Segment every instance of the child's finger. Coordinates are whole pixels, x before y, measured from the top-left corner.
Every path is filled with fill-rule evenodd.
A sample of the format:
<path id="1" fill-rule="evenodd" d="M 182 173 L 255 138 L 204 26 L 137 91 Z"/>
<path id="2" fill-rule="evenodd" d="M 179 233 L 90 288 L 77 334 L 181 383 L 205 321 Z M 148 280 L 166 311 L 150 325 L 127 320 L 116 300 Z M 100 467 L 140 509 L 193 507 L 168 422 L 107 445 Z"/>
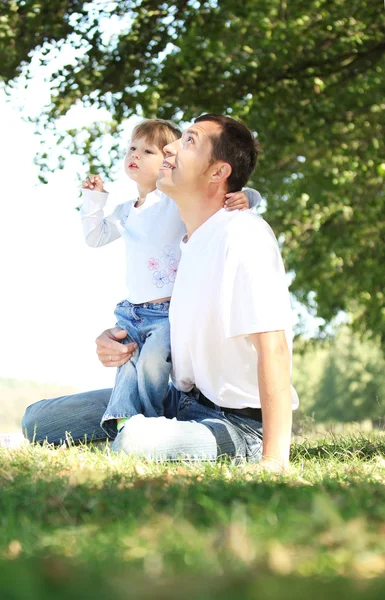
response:
<path id="1" fill-rule="evenodd" d="M 234 192 L 234 193 L 227 195 L 226 194 L 225 202 L 228 203 L 229 203 L 241 200 L 242 199 L 247 199 L 247 196 L 242 192 Z"/>
<path id="2" fill-rule="evenodd" d="M 226 209 L 231 211 L 234 210 L 243 210 L 248 208 L 248 206 L 243 201 L 240 201 L 236 202 L 231 205 L 226 205 L 225 207 Z"/>
<path id="3" fill-rule="evenodd" d="M 94 174 L 89 176 L 90 184 L 90 189 L 95 189 L 95 188 L 101 191 L 103 190 L 103 183 L 102 178 L 101 176 L 97 174 Z"/>
<path id="4" fill-rule="evenodd" d="M 240 203 L 246 204 L 247 203 L 247 199 L 246 201 L 242 196 L 240 197 L 235 197 L 225 201 L 225 206 L 228 207 L 234 206 Z"/>

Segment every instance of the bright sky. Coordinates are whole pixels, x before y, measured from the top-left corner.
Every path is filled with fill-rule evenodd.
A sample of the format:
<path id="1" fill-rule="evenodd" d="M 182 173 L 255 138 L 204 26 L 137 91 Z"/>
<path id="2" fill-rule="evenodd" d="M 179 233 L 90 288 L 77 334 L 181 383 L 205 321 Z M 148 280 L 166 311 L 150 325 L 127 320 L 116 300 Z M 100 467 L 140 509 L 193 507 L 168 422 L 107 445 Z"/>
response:
<path id="1" fill-rule="evenodd" d="M 85 390 L 113 385 L 114 370 L 104 368 L 99 364 L 95 352 L 95 337 L 104 329 L 115 324 L 113 312 L 116 303 L 124 297 L 124 267 L 122 242 L 119 240 L 103 248 L 90 249 L 84 243 L 78 212 L 73 208 L 79 204 L 78 188 L 75 171 L 71 165 L 51 176 L 47 185 L 38 184 L 37 169 L 32 163 L 40 141 L 34 135 L 32 125 L 23 121 L 17 108 L 6 101 L 5 95 L 0 92 L 0 154 L 2 201 L 2 230 L 0 238 L 1 265 L 0 270 L 2 286 L 0 318 L 1 339 L 0 356 L 0 376 L 73 385 Z M 111 207 L 122 201 L 122 194 L 132 197 L 136 193 L 135 185 L 122 174 L 109 201 Z M 85 114 L 80 111 L 73 119 L 73 125 L 84 125 Z"/>

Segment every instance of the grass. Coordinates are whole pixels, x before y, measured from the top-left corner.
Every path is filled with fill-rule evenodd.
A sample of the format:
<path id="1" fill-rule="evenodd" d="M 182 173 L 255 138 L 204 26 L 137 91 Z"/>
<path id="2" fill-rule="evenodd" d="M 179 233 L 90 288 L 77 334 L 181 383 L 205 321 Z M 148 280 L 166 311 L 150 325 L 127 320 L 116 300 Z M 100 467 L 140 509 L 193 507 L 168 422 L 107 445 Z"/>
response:
<path id="1" fill-rule="evenodd" d="M 311 598 L 315 600 L 331 595 L 343 600 L 378 600 L 385 597 L 385 434 L 371 434 L 366 436 L 330 436 L 320 441 L 296 443 L 292 449 L 292 471 L 282 477 L 260 473 L 255 465 L 225 463 L 192 465 L 184 464 L 150 464 L 111 454 L 109 448 L 74 447 L 67 449 L 27 446 L 18 450 L 0 449 L 0 600 L 55 600 L 90 597 L 122 599 L 173 598 L 231 600 L 238 598 L 256 599 Z"/>

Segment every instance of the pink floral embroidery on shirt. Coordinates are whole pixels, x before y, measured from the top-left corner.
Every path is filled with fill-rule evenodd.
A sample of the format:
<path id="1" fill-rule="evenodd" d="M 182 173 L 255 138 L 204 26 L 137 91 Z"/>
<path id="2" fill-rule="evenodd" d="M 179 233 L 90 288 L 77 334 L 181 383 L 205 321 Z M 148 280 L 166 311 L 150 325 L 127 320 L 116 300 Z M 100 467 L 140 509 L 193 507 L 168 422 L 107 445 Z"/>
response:
<path id="1" fill-rule="evenodd" d="M 174 282 L 176 277 L 177 272 L 179 263 L 180 262 L 173 258 L 169 260 L 168 267 L 168 274 L 170 282 Z"/>
<path id="2" fill-rule="evenodd" d="M 159 262 L 158 260 L 154 258 L 150 258 L 148 261 L 148 269 L 153 271 L 154 270 L 159 268 Z"/>
<path id="3" fill-rule="evenodd" d="M 153 277 L 153 282 L 159 289 L 170 282 L 168 273 L 164 270 L 160 271 L 158 271 L 154 272 Z"/>

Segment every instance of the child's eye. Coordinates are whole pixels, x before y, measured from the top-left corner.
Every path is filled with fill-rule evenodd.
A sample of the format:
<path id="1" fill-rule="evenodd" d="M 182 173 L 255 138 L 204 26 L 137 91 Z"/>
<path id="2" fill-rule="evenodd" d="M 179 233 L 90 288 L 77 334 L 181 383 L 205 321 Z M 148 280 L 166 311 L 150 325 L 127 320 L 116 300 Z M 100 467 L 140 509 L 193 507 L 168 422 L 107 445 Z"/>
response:
<path id="1" fill-rule="evenodd" d="M 153 154 L 154 153 L 150 150 L 146 150 L 145 152 L 149 154 Z"/>
<path id="2" fill-rule="evenodd" d="M 128 149 L 131 151 L 135 151 L 136 149 L 136 147 L 132 146 Z"/>

